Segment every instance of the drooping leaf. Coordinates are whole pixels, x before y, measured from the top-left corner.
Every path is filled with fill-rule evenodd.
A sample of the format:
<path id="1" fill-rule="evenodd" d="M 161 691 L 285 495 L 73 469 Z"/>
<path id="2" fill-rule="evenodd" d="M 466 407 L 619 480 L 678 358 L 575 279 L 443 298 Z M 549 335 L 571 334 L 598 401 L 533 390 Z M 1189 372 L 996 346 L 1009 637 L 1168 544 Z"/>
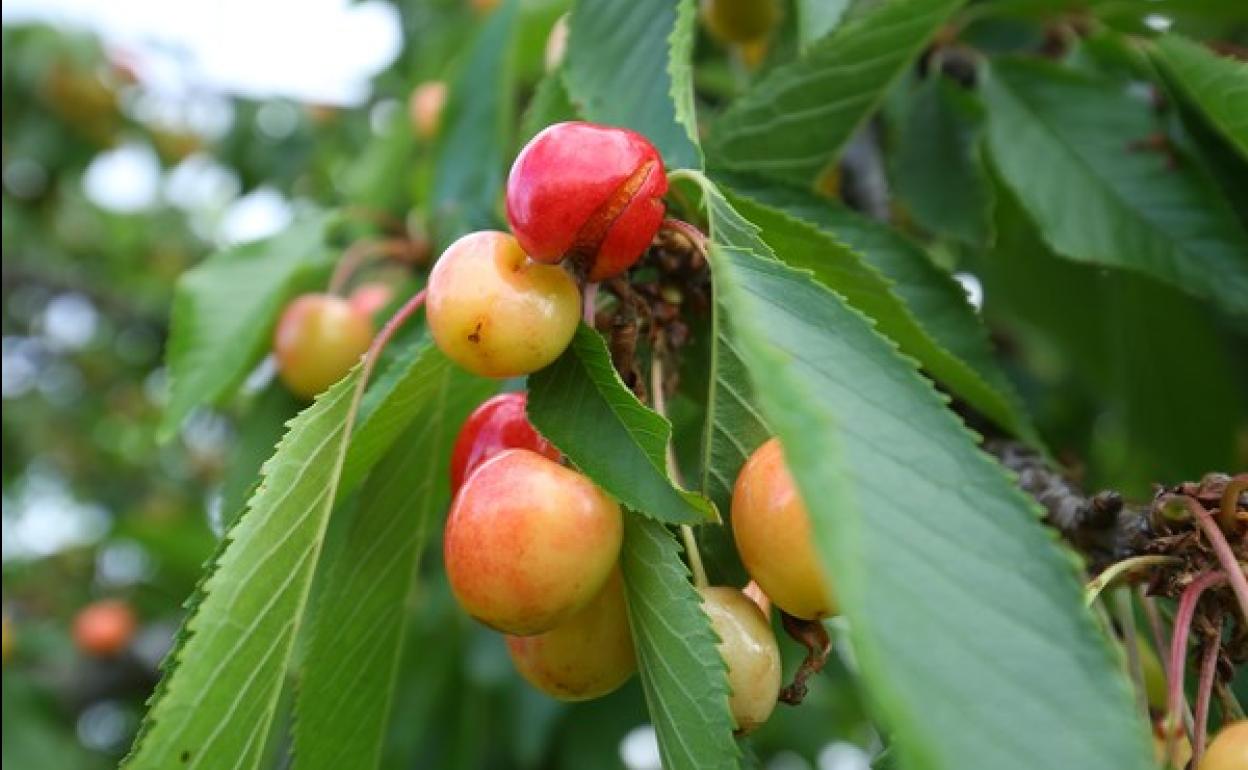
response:
<path id="1" fill-rule="evenodd" d="M 1151 151 L 1141 144 L 1159 133 L 1159 125 L 1149 106 L 1112 85 L 1042 61 L 1002 60 L 994 64 L 983 86 L 988 110 L 988 141 L 994 164 L 1056 253 L 1081 262 L 1140 271 L 1197 296 L 1215 301 L 1232 314 L 1248 316 L 1248 237 L 1212 183 L 1181 158 L 1171 161 L 1163 152 Z"/>
<path id="2" fill-rule="evenodd" d="M 1036 517 L 1035 508 L 982 451 L 928 385 L 863 318 L 808 275 L 775 261 L 756 231 L 708 184 L 706 191 L 712 231 L 712 264 L 744 361 L 755 383 L 760 407 L 785 447 L 786 459 L 810 510 L 817 548 L 841 599 L 858 665 L 905 767 L 954 770 L 1107 767 L 1141 770 L 1153 767 L 1144 723 L 1133 712 L 1128 686 L 1095 623 L 1082 605 L 1074 568 Z"/>
<path id="3" fill-rule="evenodd" d="M 331 265 L 330 254 L 323 241 L 328 216 L 315 212 L 296 219 L 285 231 L 273 237 L 223 249 L 181 276 L 175 293 L 167 354 L 170 394 L 161 425 L 161 436 L 170 436 L 194 406 L 219 402 L 231 395 L 270 346 L 273 328 L 285 302 L 301 288 L 309 288 L 312 279 Z"/>
<path id="4" fill-rule="evenodd" d="M 635 516 L 627 516 L 620 562 L 626 588 L 630 620 L 647 707 L 656 732 L 665 770 L 737 768 L 739 752 L 732 734 L 733 724 L 728 708 L 728 688 L 725 665 L 716 648 L 717 637 L 700 606 L 700 598 L 692 584 L 672 534 L 661 524 Z"/>
<path id="5" fill-rule="evenodd" d="M 1207 48 L 1177 34 L 1168 34 L 1157 40 L 1154 55 L 1178 84 L 1185 95 L 1199 106 L 1204 115 L 1238 151 L 1243 159 L 1248 159 L 1248 63 L 1218 56 Z"/>
<path id="6" fill-rule="evenodd" d="M 773 253 L 789 265 L 810 271 L 820 282 L 842 295 L 851 306 L 871 317 L 877 327 L 946 386 L 1000 426 L 1036 445 L 1039 439 L 1016 393 L 993 359 L 985 329 L 967 303 L 965 294 L 953 278 L 930 262 L 922 250 L 883 225 L 830 205 L 808 194 L 774 189 L 761 195 L 785 208 L 772 208 L 729 191 L 729 199 L 739 212 L 761 230 L 761 236 Z"/>
<path id="7" fill-rule="evenodd" d="M 713 125 L 707 147 L 708 161 L 712 168 L 751 173 L 805 187 L 837 157 L 849 138 L 880 102 L 889 87 L 963 0 L 895 0 L 877 4 L 861 15 L 842 23 L 833 33 L 811 47 L 806 56 L 775 69 L 725 111 Z"/>
<path id="8" fill-rule="evenodd" d="M 462 68 L 451 84 L 439 134 L 431 203 L 438 242 L 447 243 L 472 230 L 498 226 L 497 204 L 500 199 L 513 119 L 512 86 L 509 62 L 517 16 L 517 0 L 505 0 L 490 16 L 472 44 Z"/>
<path id="9" fill-rule="evenodd" d="M 567 350 L 553 364 L 529 377 L 528 415 L 537 429 L 599 486 L 622 504 L 645 515 L 669 523 L 698 523 L 716 518 L 715 506 L 700 494 L 680 489 L 666 471 L 666 448 L 672 432 L 668 420 L 643 405 L 619 378 L 601 336 L 582 324 Z"/>
<path id="10" fill-rule="evenodd" d="M 892 159 L 893 182 L 898 196 L 904 200 L 913 219 L 928 231 L 948 236 L 972 245 L 985 244 L 991 237 L 991 186 L 979 154 L 979 140 L 982 132 L 983 110 L 979 102 L 948 78 L 930 77 L 907 96 L 897 134 L 897 147 Z"/>
<path id="11" fill-rule="evenodd" d="M 133 770 L 211 767 L 226 757 L 234 768 L 257 768 L 286 674 L 295 637 L 301 624 L 346 451 L 353 414 L 353 395 L 361 372 L 358 366 L 291 422 L 290 429 L 263 470 L 263 480 L 236 524 L 228 531 L 208 573 L 189 603 L 189 613 L 176 645 L 164 664 L 165 674 L 152 699 L 143 727 L 124 766 Z"/>
<path id="12" fill-rule="evenodd" d="M 468 375 L 455 366 L 425 366 L 404 387 L 412 415 L 402 421 L 408 425 L 364 482 L 343 545 L 326 558 L 319 598 L 310 616 L 295 715 L 294 744 L 295 768 L 376 768 L 382 751 L 415 572 L 425 540 L 449 496 L 448 471 L 451 446 L 465 416 L 494 389 L 491 382 Z M 373 413 L 384 420 L 383 411 Z"/>
<path id="13" fill-rule="evenodd" d="M 634 0 L 625 3 L 614 0 L 577 0 L 572 11 L 566 63 L 566 82 L 573 101 L 589 121 L 630 128 L 646 136 L 659 150 L 669 168 L 701 167 L 701 155 L 695 140 L 691 61 L 693 13 L 691 0 Z"/>

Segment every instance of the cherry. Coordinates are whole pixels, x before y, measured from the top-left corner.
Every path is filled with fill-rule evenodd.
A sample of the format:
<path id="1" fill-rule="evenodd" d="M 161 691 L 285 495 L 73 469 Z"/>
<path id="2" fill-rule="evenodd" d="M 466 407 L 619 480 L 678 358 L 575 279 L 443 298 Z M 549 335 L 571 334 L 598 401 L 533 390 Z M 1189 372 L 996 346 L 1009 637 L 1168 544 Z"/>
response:
<path id="1" fill-rule="evenodd" d="M 326 294 L 305 294 L 289 304 L 278 321 L 274 336 L 274 347 L 279 377 L 294 394 L 311 399 L 342 378 L 368 349 L 374 333 L 371 321 L 367 315 L 357 311 L 346 299 Z"/>
<path id="2" fill-rule="evenodd" d="M 534 635 L 554 629 L 584 607 L 599 593 L 616 563 L 623 538 L 620 507 L 586 477 L 527 449 L 506 449 L 477 468 L 460 489 L 449 511 L 444 540 L 444 559 L 451 589 L 465 611 L 487 625 L 510 635 Z"/>
<path id="3" fill-rule="evenodd" d="M 780 690 L 782 670 L 778 644 L 770 625 L 756 603 L 739 590 L 727 587 L 706 587 L 699 589 L 703 598 L 703 608 L 720 640 L 718 649 L 728 669 L 727 676 L 731 691 L 729 704 L 737 734 L 748 733 L 766 721 L 776 705 Z"/>
<path id="4" fill-rule="evenodd" d="M 137 626 L 137 619 L 129 604 L 121 600 L 110 599 L 95 602 L 80 610 L 74 620 L 72 633 L 75 644 L 84 653 L 99 657 L 112 657 L 120 653 L 129 645 Z"/>
<path id="5" fill-rule="evenodd" d="M 452 494 L 457 492 L 467 477 L 480 465 L 505 449 L 514 448 L 528 449 L 555 461 L 560 460 L 561 454 L 552 444 L 539 434 L 529 421 L 526 414 L 527 393 L 522 392 L 498 394 L 484 402 L 473 411 L 463 423 L 452 450 L 450 469 Z"/>
<path id="6" fill-rule="evenodd" d="M 374 316 L 389 305 L 394 298 L 395 294 L 394 288 L 387 284 L 374 282 L 363 284 L 354 289 L 348 298 L 349 305 L 359 313 L 370 318 Z"/>
<path id="7" fill-rule="evenodd" d="M 723 43 L 747 44 L 765 41 L 779 21 L 779 9 L 775 0 L 702 0 L 700 4 L 701 16 L 711 36 Z"/>
<path id="8" fill-rule="evenodd" d="M 553 124 L 536 135 L 518 155 L 508 177 L 506 200 L 508 220 L 522 247 L 533 259 L 550 264 L 568 258 L 576 272 L 594 283 L 616 275 L 631 267 L 649 246 L 664 218 L 665 209 L 662 197 L 668 189 L 662 158 L 648 139 L 630 130 L 579 122 Z"/>
<path id="9" fill-rule="evenodd" d="M 780 609 L 798 618 L 813 620 L 835 615 L 837 607 L 834 595 L 819 566 L 812 540 L 808 513 L 784 461 L 780 443 L 774 437 L 759 447 L 743 466 L 736 481 L 731 507 L 732 528 L 740 556 L 751 577 Z"/>
<path id="10" fill-rule="evenodd" d="M 1200 762 L 1199 770 L 1243 770 L 1248 767 L 1248 720 L 1241 720 L 1224 726 L 1210 744 Z"/>
<path id="11" fill-rule="evenodd" d="M 417 136 L 424 141 L 430 141 L 436 138 L 441 126 L 442 117 L 447 99 L 448 91 L 446 83 L 439 81 L 430 81 L 419 84 L 410 94 L 408 104 L 409 119 Z"/>
<path id="12" fill-rule="evenodd" d="M 611 574 L 602 590 L 585 607 L 551 630 L 535 636 L 507 636 L 506 641 L 509 653 L 518 672 L 533 686 L 559 700 L 570 701 L 588 700 L 606 695 L 621 686 L 636 671 L 636 658 L 629 625 L 623 581 L 617 568 Z"/>
<path id="13" fill-rule="evenodd" d="M 550 364 L 566 349 L 580 321 L 580 295 L 574 280 L 559 266 L 538 264 L 528 259 L 514 237 L 497 231 L 480 231 L 462 237 L 447 248 L 429 275 L 426 312 L 429 326 L 437 344 L 448 357 L 478 375 L 501 378 L 528 374 Z"/>

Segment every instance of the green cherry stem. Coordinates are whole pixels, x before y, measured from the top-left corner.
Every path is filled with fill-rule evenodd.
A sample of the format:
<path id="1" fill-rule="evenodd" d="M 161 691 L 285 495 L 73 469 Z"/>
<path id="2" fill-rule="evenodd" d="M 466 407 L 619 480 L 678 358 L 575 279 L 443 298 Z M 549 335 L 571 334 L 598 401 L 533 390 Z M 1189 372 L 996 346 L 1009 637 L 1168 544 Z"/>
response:
<path id="1" fill-rule="evenodd" d="M 652 404 L 656 412 L 666 418 L 666 407 L 662 359 L 663 349 L 661 345 L 656 345 L 652 353 L 650 377 L 650 387 Z M 680 525 L 681 532 L 696 587 L 700 588 L 708 587 L 709 583 L 693 530 L 689 525 Z M 670 438 L 665 448 L 667 470 L 670 477 L 680 486 L 684 486 Z"/>

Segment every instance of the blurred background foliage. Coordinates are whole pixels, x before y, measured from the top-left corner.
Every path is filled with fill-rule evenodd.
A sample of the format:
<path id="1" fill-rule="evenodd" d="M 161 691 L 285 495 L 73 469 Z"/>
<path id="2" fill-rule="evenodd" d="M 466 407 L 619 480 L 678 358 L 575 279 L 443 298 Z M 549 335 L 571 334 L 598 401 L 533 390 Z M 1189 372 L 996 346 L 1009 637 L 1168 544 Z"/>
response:
<path id="1" fill-rule="evenodd" d="M 171 442 L 155 440 L 167 386 L 162 361 L 173 284 L 183 271 L 222 244 L 268 233 L 309 205 L 353 211 L 341 245 L 361 234 L 431 240 L 436 250 L 463 227 L 462 212 L 438 210 L 433 147 L 412 131 L 407 96 L 423 80 L 454 79 L 491 9 L 482 0 L 397 0 L 402 46 L 390 65 L 375 74 L 364 103 L 344 106 L 206 92 L 172 100 L 141 77 L 125 55 L 83 32 L 29 23 L 6 23 L 3 30 L 3 569 L 4 590 L 3 763 L 7 769 L 111 767 L 128 745 L 187 596 L 294 404 L 260 372 L 231 409 L 194 411 Z M 990 250 L 912 224 L 913 233 L 981 294 L 1003 358 L 1055 453 L 1096 486 L 1113 486 L 1139 497 L 1150 485 L 1248 466 L 1248 351 L 1242 330 L 1198 302 L 1143 278 L 1057 261 L 1004 193 L 996 202 Z M 658 767 L 637 680 L 606 699 L 583 705 L 560 705 L 524 686 L 510 666 L 501 640 L 456 611 L 436 560 L 428 560 L 408 640 L 384 763 L 386 767 Z M 801 709 L 784 708 L 746 744 L 747 755 L 775 770 L 858 767 L 862 757 L 840 739 L 871 750 L 876 739 L 844 663 L 834 662 Z M 508 160 L 543 116 L 559 114 L 558 98 L 539 91 L 548 32 L 570 2 L 535 0 L 522 2 L 501 120 L 498 156 Z M 768 55 L 754 73 L 701 34 L 696 49 L 699 108 L 706 115 L 802 45 L 790 11 Z M 125 654 L 110 658 L 86 657 L 71 642 L 72 619 L 81 607 L 104 596 L 127 599 L 140 617 L 140 630 Z M 1015 3 L 1018 12 L 971 23 L 964 37 L 989 50 L 1044 45 L 1046 29 L 1032 14 L 1053 14 L 1063 3 Z M 1244 23 L 1230 14 L 1181 14 L 1173 20 L 1192 35 L 1244 42 Z M 1092 38 L 1071 53 L 1102 69 L 1109 53 Z M 886 142 L 905 142 L 904 114 L 884 114 Z M 1144 14 L 1137 9 L 1112 23 L 1137 32 Z M 299 35 L 295 20 L 275 35 Z M 911 215 L 899 200 L 894 209 L 903 222 Z"/>

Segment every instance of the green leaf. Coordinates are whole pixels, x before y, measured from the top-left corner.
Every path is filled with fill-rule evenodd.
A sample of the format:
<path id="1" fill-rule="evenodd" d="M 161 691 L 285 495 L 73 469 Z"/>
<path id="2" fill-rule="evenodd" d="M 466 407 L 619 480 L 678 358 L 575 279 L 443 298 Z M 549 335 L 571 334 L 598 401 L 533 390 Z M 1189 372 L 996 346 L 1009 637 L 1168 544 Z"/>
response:
<path id="1" fill-rule="evenodd" d="M 717 518 L 715 506 L 702 495 L 679 488 L 666 472 L 666 449 L 672 432 L 668 420 L 644 406 L 619 378 L 601 336 L 582 324 L 567 350 L 553 364 L 529 377 L 528 415 L 537 429 L 604 490 L 622 504 L 645 515 L 669 523 L 697 523 Z"/>
<path id="2" fill-rule="evenodd" d="M 635 516 L 627 516 L 620 562 L 627 593 L 630 624 L 637 654 L 639 671 L 650 717 L 656 731 L 663 765 L 666 770 L 737 768 L 739 752 L 732 736 L 733 722 L 728 707 L 729 691 L 724 663 L 716 648 L 718 640 L 700 604 L 700 596 L 693 587 L 673 536 L 663 525 Z"/>
<path id="3" fill-rule="evenodd" d="M 330 254 L 324 243 L 324 231 L 329 220 L 323 212 L 301 216 L 287 229 L 274 237 L 226 248 L 185 273 L 179 279 L 173 303 L 167 358 L 171 391 L 160 429 L 161 438 L 172 436 L 191 409 L 202 404 L 219 403 L 232 394 L 270 346 L 273 327 L 286 301 L 330 265 Z"/>
<path id="4" fill-rule="evenodd" d="M 555 123 L 576 120 L 579 116 L 576 109 L 570 100 L 563 78 L 563 68 L 545 75 L 540 81 L 522 119 L 520 138 L 524 144 L 544 128 Z"/>
<path id="5" fill-rule="evenodd" d="M 729 191 L 728 198 L 742 215 L 760 229 L 763 242 L 788 265 L 810 271 L 816 279 L 842 296 L 849 304 L 866 315 L 906 353 L 917 359 L 929 373 L 991 420 L 1035 445 L 1040 441 L 1014 389 L 995 362 L 983 325 L 967 303 L 965 293 L 953 278 L 933 264 L 922 250 L 890 229 L 802 192 L 773 190 L 762 197 L 783 202 L 773 209 Z M 873 255 L 869 262 L 861 255 Z"/>
<path id="6" fill-rule="evenodd" d="M 787 462 L 810 509 L 817 547 L 841 598 L 859 668 L 905 767 L 956 770 L 1106 767 L 1140 770 L 1153 767 L 1144 723 L 1134 715 L 1129 689 L 1106 642 L 1082 604 L 1075 569 L 1037 519 L 1036 511 L 995 462 L 978 450 L 971 436 L 917 372 L 857 313 L 808 275 L 775 261 L 758 234 L 708 183 L 706 189 L 712 232 L 712 267 L 763 411 L 785 448 Z"/>
<path id="7" fill-rule="evenodd" d="M 499 219 L 497 209 L 503 187 L 503 178 L 513 117 L 512 80 L 509 63 L 517 17 L 517 0 L 506 0 L 492 13 L 467 52 L 466 61 L 451 85 L 438 140 L 431 203 L 439 241 L 446 243 L 469 231 L 497 226 Z"/>
<path id="8" fill-rule="evenodd" d="M 630 128 L 646 136 L 659 150 L 669 168 L 700 167 L 702 162 L 694 125 L 691 57 L 694 13 L 691 0 L 633 0 L 625 3 L 614 0 L 577 0 L 571 16 L 565 79 L 573 102 L 590 121 Z"/>
<path id="9" fill-rule="evenodd" d="M 1154 55 L 1178 84 L 1185 95 L 1199 106 L 1206 118 L 1235 146 L 1242 157 L 1248 160 L 1248 63 L 1218 56 L 1203 45 L 1187 39 L 1177 34 L 1168 34 L 1157 40 Z"/>
<path id="10" fill-rule="evenodd" d="M 360 376 L 359 366 L 290 423 L 290 429 L 264 467 L 262 481 L 244 513 L 226 535 L 208 573 L 189 603 L 189 614 L 173 650 L 165 661 L 165 672 L 125 766 L 133 770 L 208 767 L 227 761 L 236 768 L 255 768 L 259 764 L 305 608 L 330 513 L 353 418 L 353 395 Z"/>
<path id="11" fill-rule="evenodd" d="M 1181 158 L 1175 168 L 1162 153 L 1131 147 L 1160 130 L 1148 104 L 1115 87 L 1046 62 L 998 60 L 983 84 L 989 112 L 988 137 L 994 163 L 1057 254 L 1078 261 L 1139 271 L 1172 284 L 1196 296 L 1211 299 L 1233 314 L 1248 316 L 1248 237 L 1212 184 Z"/>
<path id="12" fill-rule="evenodd" d="M 839 25 L 851 5 L 851 0 L 798 0 L 794 3 L 797 14 L 797 24 L 799 39 L 802 50 L 806 50 L 812 44 L 824 37 Z"/>
<path id="13" fill-rule="evenodd" d="M 842 24 L 797 61 L 776 68 L 730 107 L 713 125 L 707 149 L 711 167 L 756 174 L 805 187 L 837 157 L 856 129 L 879 104 L 887 90 L 950 15 L 962 4 L 962 0 L 894 0 L 875 5 L 866 12 Z"/>
<path id="14" fill-rule="evenodd" d="M 448 471 L 451 447 L 464 418 L 491 392 L 493 384 L 448 365 L 421 368 L 422 376 L 404 385 L 415 412 L 401 421 L 409 426 L 365 481 L 343 545 L 325 559 L 319 597 L 310 618 L 296 710 L 294 750 L 296 768 L 377 767 L 385 736 L 416 570 L 425 539 L 449 496 Z"/>
<path id="15" fill-rule="evenodd" d="M 898 131 L 896 151 L 892 157 L 893 182 L 898 196 L 904 200 L 914 220 L 929 232 L 942 234 L 974 246 L 991 240 L 991 186 L 978 151 L 983 121 L 983 107 L 973 96 L 946 77 L 930 77 L 905 99 Z"/>
<path id="16" fill-rule="evenodd" d="M 227 462 L 222 483 L 220 508 L 226 530 L 233 525 L 235 517 L 242 512 L 257 483 L 257 478 L 264 461 L 270 457 L 285 431 L 287 422 L 300 408 L 299 401 L 279 382 L 272 382 L 247 408 L 238 421 L 238 434 Z"/>

